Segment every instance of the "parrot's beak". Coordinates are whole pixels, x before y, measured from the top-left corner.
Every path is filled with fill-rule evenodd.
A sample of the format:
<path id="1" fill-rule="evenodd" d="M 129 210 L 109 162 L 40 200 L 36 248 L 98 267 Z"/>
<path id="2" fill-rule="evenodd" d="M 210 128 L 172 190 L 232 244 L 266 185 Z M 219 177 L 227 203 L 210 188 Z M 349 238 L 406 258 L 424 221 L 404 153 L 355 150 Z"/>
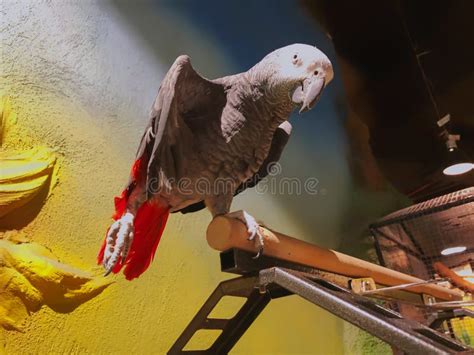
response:
<path id="1" fill-rule="evenodd" d="M 301 86 L 298 86 L 293 93 L 292 98 L 293 102 L 297 104 L 301 104 L 301 107 L 298 113 L 302 113 L 311 109 L 316 103 L 318 101 L 325 86 L 325 77 L 318 77 L 314 76 L 306 79 L 302 81 Z"/>

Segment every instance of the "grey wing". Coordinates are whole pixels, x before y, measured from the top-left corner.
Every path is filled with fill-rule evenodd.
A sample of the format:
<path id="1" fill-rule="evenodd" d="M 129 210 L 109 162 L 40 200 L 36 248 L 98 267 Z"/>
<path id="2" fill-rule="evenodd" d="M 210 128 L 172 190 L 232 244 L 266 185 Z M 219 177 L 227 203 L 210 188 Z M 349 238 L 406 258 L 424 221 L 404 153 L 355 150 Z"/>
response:
<path id="1" fill-rule="evenodd" d="M 262 164 L 258 172 L 252 177 L 238 187 L 234 195 L 236 195 L 247 189 L 255 186 L 264 178 L 268 175 L 274 165 L 278 162 L 291 134 L 292 128 L 291 124 L 287 121 L 284 121 L 277 129 L 274 134 L 269 152 L 266 158 Z M 201 210 L 205 208 L 204 202 L 200 201 L 184 208 L 178 211 L 184 214 Z"/>
<path id="2" fill-rule="evenodd" d="M 146 187 L 148 197 L 164 189 L 170 188 L 173 183 L 185 175 L 188 161 L 186 157 L 196 149 L 194 137 L 209 120 L 219 119 L 221 113 L 226 101 L 226 96 L 223 87 L 200 76 L 192 67 L 188 56 L 179 56 L 169 70 L 162 82 L 156 99 L 151 110 L 150 119 L 137 152 L 136 160 L 146 161 Z"/>

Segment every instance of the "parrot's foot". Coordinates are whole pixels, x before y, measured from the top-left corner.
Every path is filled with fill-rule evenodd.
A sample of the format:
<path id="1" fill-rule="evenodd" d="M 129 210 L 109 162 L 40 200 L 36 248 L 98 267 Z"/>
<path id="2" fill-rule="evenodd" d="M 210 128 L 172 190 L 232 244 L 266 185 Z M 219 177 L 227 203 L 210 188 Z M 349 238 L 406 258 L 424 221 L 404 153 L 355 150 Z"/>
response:
<path id="1" fill-rule="evenodd" d="M 127 212 L 119 219 L 112 224 L 109 229 L 106 238 L 106 245 L 104 254 L 103 265 L 106 271 L 104 276 L 106 276 L 112 271 L 119 260 L 120 256 L 122 259 L 122 264 L 124 264 L 132 243 L 134 231 L 134 224 L 133 226 L 134 216 L 132 213 Z"/>
<path id="2" fill-rule="evenodd" d="M 256 249 L 258 250 L 257 254 L 254 257 L 255 259 L 260 257 L 263 253 L 264 249 L 264 241 L 263 234 L 258 223 L 255 218 L 245 211 L 238 211 L 236 212 L 228 213 L 227 216 L 232 218 L 236 218 L 242 222 L 247 226 L 247 230 L 249 234 L 248 241 L 254 241 Z"/>

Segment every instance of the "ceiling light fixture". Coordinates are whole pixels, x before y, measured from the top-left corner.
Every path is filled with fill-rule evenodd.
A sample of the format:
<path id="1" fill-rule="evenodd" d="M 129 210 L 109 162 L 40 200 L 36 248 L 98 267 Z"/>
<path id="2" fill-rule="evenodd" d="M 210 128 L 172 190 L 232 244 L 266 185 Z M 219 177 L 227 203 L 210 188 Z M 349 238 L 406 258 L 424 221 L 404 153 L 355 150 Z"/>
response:
<path id="1" fill-rule="evenodd" d="M 446 167 L 443 171 L 443 174 L 448 176 L 452 176 L 461 175 L 466 173 L 469 172 L 474 169 L 474 164 L 472 163 L 466 162 L 464 163 L 455 163 Z"/>
<path id="2" fill-rule="evenodd" d="M 446 143 L 447 152 L 445 162 L 445 167 L 443 170 L 443 174 L 448 176 L 452 176 L 461 175 L 469 172 L 474 169 L 474 165 L 467 155 L 459 148 L 457 143 L 460 139 L 460 135 L 450 134 L 447 128 L 442 128 L 450 122 L 450 115 L 448 114 L 437 122 L 438 126 L 443 129 L 440 135 L 443 137 Z"/>
<path id="3" fill-rule="evenodd" d="M 450 247 L 442 250 L 441 253 L 441 254 L 445 256 L 455 254 L 461 253 L 465 251 L 466 251 L 467 247 L 465 246 L 457 246 L 453 247 Z"/>

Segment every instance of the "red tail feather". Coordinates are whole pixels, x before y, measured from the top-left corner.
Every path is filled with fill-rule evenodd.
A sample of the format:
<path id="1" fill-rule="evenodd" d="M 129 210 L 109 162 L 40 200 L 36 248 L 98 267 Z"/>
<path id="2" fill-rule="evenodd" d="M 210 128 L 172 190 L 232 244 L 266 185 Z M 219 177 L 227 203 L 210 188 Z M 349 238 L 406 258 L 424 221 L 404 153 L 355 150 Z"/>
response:
<path id="1" fill-rule="evenodd" d="M 124 264 L 119 261 L 112 271 L 117 274 L 125 265 L 124 272 L 127 280 L 131 280 L 141 275 L 149 266 L 154 256 L 169 215 L 169 208 L 149 201 L 146 201 L 138 210 L 134 220 L 134 238 L 128 255 Z M 115 197 L 115 213 L 113 217 L 116 221 L 124 214 L 130 191 L 126 188 L 122 193 L 120 197 Z M 141 178 L 140 173 L 142 160 L 137 160 L 132 169 L 132 180 L 137 181 Z M 102 265 L 106 243 L 105 239 L 97 257 L 98 263 Z"/>

